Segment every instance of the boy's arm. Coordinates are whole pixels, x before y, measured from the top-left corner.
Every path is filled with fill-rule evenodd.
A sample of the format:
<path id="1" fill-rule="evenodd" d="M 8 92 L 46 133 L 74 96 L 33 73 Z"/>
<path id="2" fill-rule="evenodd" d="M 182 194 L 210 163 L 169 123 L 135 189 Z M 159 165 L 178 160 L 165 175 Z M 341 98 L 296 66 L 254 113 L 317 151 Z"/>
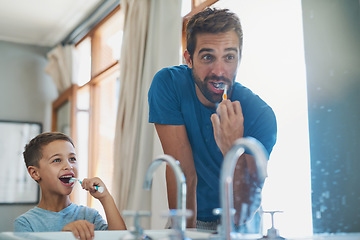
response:
<path id="1" fill-rule="evenodd" d="M 89 179 L 84 179 L 81 184 L 84 189 L 89 191 L 89 192 L 93 197 L 98 199 L 101 203 L 103 207 L 105 212 L 109 230 L 126 230 L 126 226 L 116 206 L 115 202 L 113 198 L 106 188 L 104 183 L 98 178 L 93 178 Z M 95 186 L 104 187 L 104 191 L 101 193 L 95 189 Z"/>
<path id="2" fill-rule="evenodd" d="M 109 195 L 103 198 L 99 199 L 99 200 L 103 206 L 106 216 L 108 224 L 108 229 L 111 230 L 126 230 L 126 226 L 118 210 L 114 201 L 113 197 L 109 194 Z"/>

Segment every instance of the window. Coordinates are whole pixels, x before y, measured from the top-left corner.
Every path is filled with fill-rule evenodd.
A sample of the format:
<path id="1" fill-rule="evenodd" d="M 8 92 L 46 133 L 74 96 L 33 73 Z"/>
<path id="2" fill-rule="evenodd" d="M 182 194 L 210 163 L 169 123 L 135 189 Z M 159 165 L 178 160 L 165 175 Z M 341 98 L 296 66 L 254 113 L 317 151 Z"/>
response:
<path id="1" fill-rule="evenodd" d="M 79 162 L 79 178 L 98 176 L 103 180 L 109 190 L 111 191 L 113 162 L 113 150 L 119 89 L 119 80 L 120 70 L 119 66 L 120 58 L 122 34 L 122 18 L 119 6 L 92 30 L 87 36 L 78 43 L 76 47 L 79 65 L 78 72 L 78 87 L 76 93 L 76 114 L 75 112 L 76 123 L 74 129 L 76 132 L 76 144 Z M 77 187 L 74 191 L 75 198 L 78 203 L 92 207 L 96 209 L 104 215 L 103 209 L 99 201 L 96 201 L 86 192 Z"/>

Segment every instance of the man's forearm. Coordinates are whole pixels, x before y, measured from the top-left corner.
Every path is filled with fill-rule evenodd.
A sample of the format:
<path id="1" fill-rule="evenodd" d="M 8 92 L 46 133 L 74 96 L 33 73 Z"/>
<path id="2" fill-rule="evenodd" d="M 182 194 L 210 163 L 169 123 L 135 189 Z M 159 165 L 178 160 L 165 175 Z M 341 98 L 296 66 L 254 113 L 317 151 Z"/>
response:
<path id="1" fill-rule="evenodd" d="M 196 190 L 197 182 L 196 178 L 187 181 L 187 209 L 191 210 L 192 212 L 192 216 L 188 218 L 187 223 L 187 228 L 194 228 L 196 227 L 197 211 L 197 207 Z"/>
<path id="2" fill-rule="evenodd" d="M 192 216 L 187 219 L 187 228 L 195 228 L 196 226 L 196 215 L 197 211 L 196 202 L 196 176 L 191 176 L 193 177 L 187 176 L 189 177 L 185 176 L 187 186 L 186 207 L 188 209 L 192 211 Z M 168 168 L 167 167 L 166 175 L 167 185 L 168 199 L 169 209 L 177 209 L 177 194 L 178 188 L 177 190 L 176 180 L 172 170 Z"/>
<path id="3" fill-rule="evenodd" d="M 185 127 L 184 125 L 169 125 L 155 124 L 156 129 L 158 134 L 165 154 L 171 155 L 177 160 L 179 161 L 186 180 L 187 188 L 187 209 L 192 210 L 194 214 L 192 218 L 188 219 L 187 223 L 187 227 L 195 227 L 196 211 L 196 191 L 197 177 L 193 158 L 192 151 Z M 166 176 L 169 208 L 172 209 L 177 209 L 177 186 L 175 177 L 173 171 L 167 166 Z"/>

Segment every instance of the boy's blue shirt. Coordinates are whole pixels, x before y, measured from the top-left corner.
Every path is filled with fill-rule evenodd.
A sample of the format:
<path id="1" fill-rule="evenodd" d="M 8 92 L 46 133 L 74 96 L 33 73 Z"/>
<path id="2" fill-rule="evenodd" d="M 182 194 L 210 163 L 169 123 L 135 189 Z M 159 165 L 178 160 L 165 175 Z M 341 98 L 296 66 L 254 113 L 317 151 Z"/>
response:
<path id="1" fill-rule="evenodd" d="M 102 217 L 97 210 L 84 206 L 79 206 L 73 203 L 72 203 L 67 207 L 59 212 L 54 212 L 46 210 L 36 207 L 23 214 L 16 219 L 14 225 L 14 232 L 48 232 L 61 231 L 63 227 L 72 222 L 79 220 L 86 220 L 91 223 L 95 224 L 95 230 L 107 230 L 108 226 L 106 222 Z"/>

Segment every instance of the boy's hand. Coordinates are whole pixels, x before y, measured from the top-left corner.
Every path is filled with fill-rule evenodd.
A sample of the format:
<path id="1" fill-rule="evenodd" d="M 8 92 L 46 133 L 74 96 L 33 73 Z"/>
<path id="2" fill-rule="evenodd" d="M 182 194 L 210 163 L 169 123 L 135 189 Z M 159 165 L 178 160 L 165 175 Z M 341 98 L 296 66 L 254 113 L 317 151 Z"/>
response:
<path id="1" fill-rule="evenodd" d="M 111 195 L 107 189 L 105 185 L 100 178 L 95 177 L 95 178 L 86 179 L 86 178 L 82 181 L 81 186 L 90 193 L 93 197 L 98 199 L 101 203 L 105 211 L 106 216 L 108 224 L 108 230 L 126 230 L 126 226 L 121 216 Z M 95 186 L 102 187 L 104 188 L 104 190 L 101 194 L 100 192 L 96 190 Z"/>
<path id="2" fill-rule="evenodd" d="M 62 230 L 63 231 L 70 231 L 74 234 L 75 238 L 83 240 L 90 240 L 94 238 L 94 233 L 95 225 L 85 220 L 77 220 L 66 225 Z"/>
<path id="3" fill-rule="evenodd" d="M 105 185 L 100 178 L 96 177 L 92 178 L 86 178 L 83 180 L 82 181 L 81 185 L 83 189 L 87 190 L 94 198 L 100 199 L 108 195 L 109 195 L 109 193 Z M 96 190 L 95 186 L 102 187 L 104 188 L 104 190 L 101 194 L 98 190 Z"/>
<path id="4" fill-rule="evenodd" d="M 236 101 L 232 102 L 229 100 L 223 100 L 218 106 L 217 113 L 212 114 L 211 119 L 213 126 L 215 140 L 219 148 L 224 156 L 230 150 L 233 145 L 234 141 L 239 138 L 243 137 L 244 128 L 243 124 L 244 120 L 241 107 L 240 102 Z"/>

